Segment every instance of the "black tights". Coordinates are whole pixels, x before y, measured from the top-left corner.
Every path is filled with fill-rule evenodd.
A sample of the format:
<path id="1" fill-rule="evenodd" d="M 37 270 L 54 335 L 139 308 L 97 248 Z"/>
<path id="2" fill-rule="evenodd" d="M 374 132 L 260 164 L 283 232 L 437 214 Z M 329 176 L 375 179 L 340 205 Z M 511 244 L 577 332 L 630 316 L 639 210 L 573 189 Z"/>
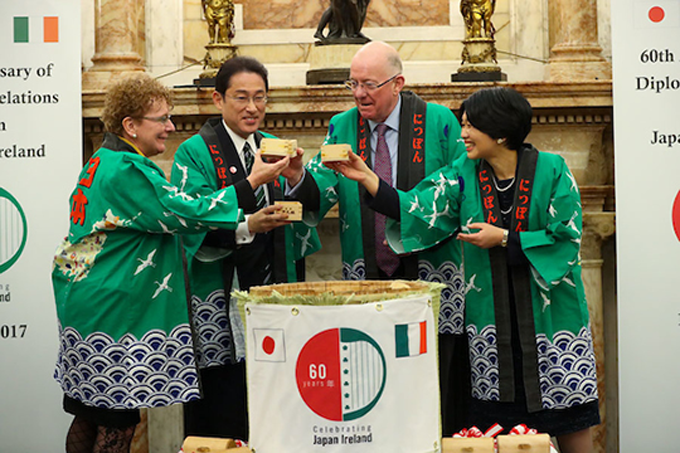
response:
<path id="1" fill-rule="evenodd" d="M 75 417 L 68 432 L 66 442 L 66 453 L 129 453 L 131 442 L 135 431 L 136 425 L 123 428 L 116 428 L 97 425 L 81 417 Z"/>

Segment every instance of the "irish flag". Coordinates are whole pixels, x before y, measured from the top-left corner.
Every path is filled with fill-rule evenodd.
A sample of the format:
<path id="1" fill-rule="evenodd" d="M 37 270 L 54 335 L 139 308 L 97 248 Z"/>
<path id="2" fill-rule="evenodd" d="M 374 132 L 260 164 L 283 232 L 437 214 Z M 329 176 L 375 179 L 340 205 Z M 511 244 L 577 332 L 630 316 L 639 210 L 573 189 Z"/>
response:
<path id="1" fill-rule="evenodd" d="M 45 43 L 55 43 L 59 42 L 59 17 L 55 16 L 34 17 L 22 16 L 14 16 L 14 43 L 44 42 Z"/>
<path id="2" fill-rule="evenodd" d="M 395 336 L 396 358 L 407 357 L 412 357 L 427 353 L 427 326 L 426 321 L 395 325 Z"/>

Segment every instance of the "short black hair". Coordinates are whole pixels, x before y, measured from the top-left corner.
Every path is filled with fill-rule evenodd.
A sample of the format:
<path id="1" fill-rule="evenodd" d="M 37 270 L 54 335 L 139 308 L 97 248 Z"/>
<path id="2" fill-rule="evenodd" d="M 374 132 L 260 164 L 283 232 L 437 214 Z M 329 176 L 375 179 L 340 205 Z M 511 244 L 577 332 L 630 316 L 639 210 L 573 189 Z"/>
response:
<path id="1" fill-rule="evenodd" d="M 264 65 L 254 58 L 243 56 L 238 56 L 230 59 L 223 63 L 217 74 L 215 82 L 215 90 L 223 96 L 230 85 L 231 78 L 236 74 L 243 72 L 248 72 L 257 74 L 261 76 L 265 84 L 265 89 L 268 93 L 269 86 L 268 81 L 268 72 Z"/>
<path id="2" fill-rule="evenodd" d="M 506 139 L 506 145 L 509 149 L 518 150 L 531 130 L 533 115 L 531 105 L 520 93 L 513 89 L 504 87 L 494 87 L 480 90 L 474 93 L 462 103 L 460 111 L 461 120 L 464 112 L 466 114 L 468 122 L 477 129 L 495 139 Z"/>

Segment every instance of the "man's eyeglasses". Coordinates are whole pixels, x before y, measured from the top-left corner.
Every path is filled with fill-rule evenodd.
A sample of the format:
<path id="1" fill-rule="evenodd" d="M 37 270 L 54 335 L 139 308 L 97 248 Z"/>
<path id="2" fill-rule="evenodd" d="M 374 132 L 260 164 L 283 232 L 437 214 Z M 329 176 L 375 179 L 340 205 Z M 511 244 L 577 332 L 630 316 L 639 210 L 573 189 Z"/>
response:
<path id="1" fill-rule="evenodd" d="M 157 122 L 163 124 L 167 124 L 167 122 L 171 121 L 171 114 L 161 116 L 157 117 L 151 117 L 143 116 L 139 118 L 144 119 L 151 121 Z"/>
<path id="2" fill-rule="evenodd" d="M 388 83 L 392 81 L 402 73 L 398 73 L 381 83 L 377 83 L 369 81 L 367 82 L 359 82 L 353 79 L 349 79 L 344 82 L 345 87 L 350 90 L 355 91 L 360 85 L 366 91 L 371 92 L 376 90 L 380 88 Z"/>
<path id="3" fill-rule="evenodd" d="M 233 102 L 240 106 L 246 106 L 252 101 L 256 106 L 260 107 L 264 106 L 267 102 L 267 96 L 263 95 L 258 95 L 250 97 L 244 95 L 232 96 L 224 94 L 225 96 L 233 100 Z"/>

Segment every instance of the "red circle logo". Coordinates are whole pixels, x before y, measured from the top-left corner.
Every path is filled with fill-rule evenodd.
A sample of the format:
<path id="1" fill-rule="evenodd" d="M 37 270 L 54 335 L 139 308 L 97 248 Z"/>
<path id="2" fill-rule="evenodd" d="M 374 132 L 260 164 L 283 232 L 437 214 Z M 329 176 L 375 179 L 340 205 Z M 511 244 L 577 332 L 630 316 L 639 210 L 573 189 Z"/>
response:
<path id="1" fill-rule="evenodd" d="M 676 196 L 673 204 L 672 213 L 672 220 L 674 231 L 679 241 L 680 239 L 680 191 Z"/>
<path id="2" fill-rule="evenodd" d="M 386 364 L 384 354 L 378 344 L 364 332 L 348 328 L 336 328 L 320 332 L 307 341 L 298 356 L 296 367 L 296 378 L 298 390 L 305 404 L 315 413 L 321 417 L 333 421 L 348 421 L 357 419 L 365 415 L 376 405 L 384 390 L 386 377 Z"/>
<path id="3" fill-rule="evenodd" d="M 655 23 L 659 23 L 663 20 L 665 16 L 665 12 L 662 7 L 657 6 L 653 6 L 649 11 L 648 16 L 651 21 Z"/>

